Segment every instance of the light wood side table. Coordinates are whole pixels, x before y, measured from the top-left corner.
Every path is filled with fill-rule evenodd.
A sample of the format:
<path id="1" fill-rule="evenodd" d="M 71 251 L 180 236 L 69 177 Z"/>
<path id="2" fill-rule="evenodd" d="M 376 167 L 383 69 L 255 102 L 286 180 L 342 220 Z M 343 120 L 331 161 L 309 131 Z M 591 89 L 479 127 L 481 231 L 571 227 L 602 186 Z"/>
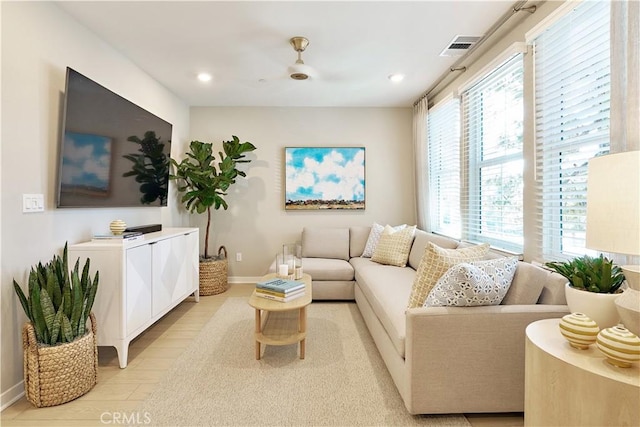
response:
<path id="1" fill-rule="evenodd" d="M 275 301 L 257 296 L 255 290 L 249 300 L 249 305 L 255 309 L 255 329 L 256 351 L 256 360 L 261 359 L 261 343 L 267 345 L 289 345 L 299 342 L 300 359 L 305 359 L 306 325 L 307 313 L 306 308 L 312 301 L 312 281 L 310 275 L 304 274 L 301 280 L 305 285 L 305 295 L 287 302 Z M 275 274 L 268 274 L 261 280 L 268 280 L 275 277 Z"/>
<path id="2" fill-rule="evenodd" d="M 524 416 L 525 426 L 640 426 L 640 368 L 636 362 L 629 368 L 620 368 L 612 366 L 594 344 L 586 350 L 579 350 L 570 346 L 559 330 L 559 319 L 545 319 L 530 324 L 526 330 L 525 387 L 525 411 Z"/>

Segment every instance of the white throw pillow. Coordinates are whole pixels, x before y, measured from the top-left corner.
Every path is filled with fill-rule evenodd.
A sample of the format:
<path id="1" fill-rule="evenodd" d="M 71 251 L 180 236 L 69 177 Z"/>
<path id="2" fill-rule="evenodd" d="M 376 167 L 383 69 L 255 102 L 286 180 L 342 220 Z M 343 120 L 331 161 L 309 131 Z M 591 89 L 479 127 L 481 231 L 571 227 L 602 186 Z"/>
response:
<path id="1" fill-rule="evenodd" d="M 437 282 L 427 297 L 424 306 L 476 306 L 499 305 L 509 289 L 517 267 L 518 259 L 514 257 L 477 261 L 457 264 L 450 268 Z"/>
<path id="2" fill-rule="evenodd" d="M 363 252 L 361 256 L 364 257 L 371 258 L 374 253 L 381 236 L 384 230 L 385 226 L 379 224 L 374 222 L 369 235 Z M 392 228 L 396 231 L 403 230 L 406 226 L 406 224 L 401 224 Z"/>

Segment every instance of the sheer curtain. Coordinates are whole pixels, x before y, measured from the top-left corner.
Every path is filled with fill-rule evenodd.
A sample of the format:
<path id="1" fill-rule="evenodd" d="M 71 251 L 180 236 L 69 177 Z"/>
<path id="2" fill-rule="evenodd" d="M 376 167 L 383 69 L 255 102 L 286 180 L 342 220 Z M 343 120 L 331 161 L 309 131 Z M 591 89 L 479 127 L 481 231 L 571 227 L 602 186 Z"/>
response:
<path id="1" fill-rule="evenodd" d="M 415 165 L 416 216 L 418 228 L 424 230 L 430 230 L 428 212 L 428 174 L 427 131 L 428 101 L 426 96 L 424 96 L 414 104 L 413 111 L 413 141 Z"/>
<path id="2" fill-rule="evenodd" d="M 611 153 L 618 152 L 640 150 L 640 97 L 640 1 L 611 1 L 611 102 L 610 123 Z M 617 264 L 640 264 L 640 257 L 610 254 Z"/>
<path id="3" fill-rule="evenodd" d="M 640 149 L 640 98 L 640 1 L 611 1 L 611 123 L 610 135 L 611 139 L 611 152 L 631 151 Z"/>

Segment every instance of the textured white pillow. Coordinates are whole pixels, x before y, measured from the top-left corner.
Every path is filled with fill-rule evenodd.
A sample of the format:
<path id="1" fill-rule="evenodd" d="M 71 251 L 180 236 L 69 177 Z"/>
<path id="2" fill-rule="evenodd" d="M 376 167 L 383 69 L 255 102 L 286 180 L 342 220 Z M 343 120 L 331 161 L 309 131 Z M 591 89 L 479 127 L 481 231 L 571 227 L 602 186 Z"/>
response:
<path id="1" fill-rule="evenodd" d="M 371 258 L 373 255 L 385 227 L 379 224 L 374 222 L 373 224 L 363 252 L 361 256 L 364 257 Z M 406 226 L 406 224 L 401 224 L 392 228 L 396 231 L 403 230 Z"/>
<path id="2" fill-rule="evenodd" d="M 510 287 L 518 262 L 518 258 L 513 257 L 463 263 L 457 264 L 450 268 L 437 282 L 427 297 L 424 306 L 477 306 L 496 305 L 500 304 Z"/>

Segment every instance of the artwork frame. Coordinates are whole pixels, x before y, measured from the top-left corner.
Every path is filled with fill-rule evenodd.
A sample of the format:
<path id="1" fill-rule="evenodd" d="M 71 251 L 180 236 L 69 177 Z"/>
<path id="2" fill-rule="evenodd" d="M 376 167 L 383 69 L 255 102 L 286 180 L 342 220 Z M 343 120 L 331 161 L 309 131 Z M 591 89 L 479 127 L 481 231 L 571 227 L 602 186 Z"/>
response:
<path id="1" fill-rule="evenodd" d="M 321 210 L 364 210 L 366 205 L 365 201 L 366 187 L 365 146 L 351 147 L 342 146 L 338 147 L 298 146 L 296 147 L 285 147 L 285 189 L 284 194 L 285 210 L 298 211 Z"/>

